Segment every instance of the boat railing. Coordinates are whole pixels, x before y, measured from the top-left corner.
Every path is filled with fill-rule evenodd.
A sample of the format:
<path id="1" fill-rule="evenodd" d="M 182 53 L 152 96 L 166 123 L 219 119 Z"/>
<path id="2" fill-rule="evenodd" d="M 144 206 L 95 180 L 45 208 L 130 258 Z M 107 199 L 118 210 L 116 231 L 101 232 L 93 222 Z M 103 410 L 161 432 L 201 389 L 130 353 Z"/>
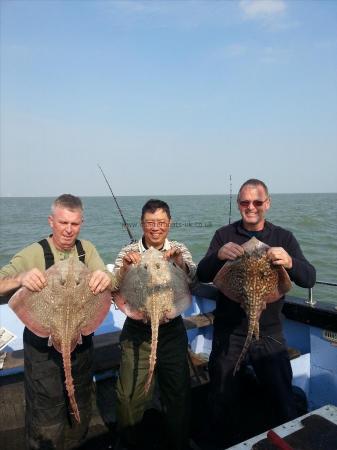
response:
<path id="1" fill-rule="evenodd" d="M 308 299 L 304 302 L 310 306 L 314 306 L 318 303 L 317 302 L 314 298 L 313 293 L 313 288 L 309 288 L 308 293 Z M 324 281 L 318 281 L 317 279 L 316 284 L 317 285 L 332 286 L 337 287 L 337 283 Z M 337 306 L 333 309 L 336 309 L 337 311 Z"/>

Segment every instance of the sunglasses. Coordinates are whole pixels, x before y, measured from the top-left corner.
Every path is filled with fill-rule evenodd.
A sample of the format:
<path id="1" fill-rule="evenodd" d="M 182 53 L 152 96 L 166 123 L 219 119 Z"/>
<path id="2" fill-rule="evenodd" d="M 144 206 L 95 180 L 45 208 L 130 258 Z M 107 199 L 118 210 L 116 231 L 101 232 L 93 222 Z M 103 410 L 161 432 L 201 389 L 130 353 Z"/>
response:
<path id="1" fill-rule="evenodd" d="M 248 207 L 252 203 L 255 208 L 260 207 L 269 199 L 267 197 L 266 199 L 262 201 L 263 200 L 255 200 L 251 201 L 247 200 L 241 200 L 239 201 L 239 205 L 243 207 Z"/>

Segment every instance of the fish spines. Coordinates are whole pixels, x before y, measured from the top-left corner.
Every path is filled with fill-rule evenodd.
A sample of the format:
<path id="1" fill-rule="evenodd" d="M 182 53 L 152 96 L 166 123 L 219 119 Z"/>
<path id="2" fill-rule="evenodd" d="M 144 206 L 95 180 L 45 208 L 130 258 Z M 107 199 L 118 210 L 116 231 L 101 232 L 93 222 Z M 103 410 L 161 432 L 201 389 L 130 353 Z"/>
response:
<path id="1" fill-rule="evenodd" d="M 248 324 L 248 333 L 239 357 L 234 368 L 233 373 L 233 377 L 239 369 L 242 362 L 245 356 L 252 341 L 254 335 L 256 336 L 255 332 L 256 330 L 256 325 L 258 325 L 258 304 L 254 301 L 255 305 L 250 305 L 249 311 Z M 259 339 L 259 337 L 256 338 Z M 259 330 L 258 333 L 259 335 Z"/>
<path id="2" fill-rule="evenodd" d="M 78 408 L 75 396 L 75 391 L 72 374 L 71 369 L 71 356 L 70 347 L 67 345 L 62 345 L 62 357 L 65 376 L 65 384 L 68 395 L 70 405 L 75 418 L 78 423 L 81 422 L 80 418 L 80 414 Z"/>
<path id="3" fill-rule="evenodd" d="M 149 359 L 149 370 L 147 379 L 145 385 L 145 392 L 147 393 L 151 385 L 152 379 L 157 358 L 158 335 L 159 325 L 159 306 L 157 301 L 155 295 L 151 295 L 150 304 L 150 309 L 151 331 L 151 349 Z"/>

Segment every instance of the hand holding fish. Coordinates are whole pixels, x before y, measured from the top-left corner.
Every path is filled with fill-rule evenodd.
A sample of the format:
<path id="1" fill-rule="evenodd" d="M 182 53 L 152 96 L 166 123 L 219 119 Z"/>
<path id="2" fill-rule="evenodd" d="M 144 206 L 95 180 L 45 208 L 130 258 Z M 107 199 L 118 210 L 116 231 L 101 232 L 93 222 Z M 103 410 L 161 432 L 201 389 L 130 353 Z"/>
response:
<path id="1" fill-rule="evenodd" d="M 292 260 L 291 256 L 287 253 L 285 249 L 281 247 L 271 247 L 268 251 L 267 253 L 268 257 L 272 262 L 274 265 L 278 265 L 282 266 L 286 269 L 291 269 L 292 267 Z"/>
<path id="2" fill-rule="evenodd" d="M 92 273 L 78 258 L 69 258 L 50 266 L 43 275 L 48 281 L 44 289 L 39 292 L 32 292 L 24 286 L 10 298 L 9 305 L 31 332 L 42 338 L 49 338 L 49 341 L 62 356 L 65 378 L 65 386 L 68 394 L 70 406 L 76 420 L 80 423 L 80 413 L 76 401 L 74 381 L 71 372 L 71 353 L 81 341 L 81 336 L 87 336 L 94 332 L 102 322 L 110 309 L 111 301 L 111 294 L 109 290 L 99 292 L 103 287 L 110 285 L 110 276 L 103 271 L 97 270 Z M 40 272 L 35 269 L 35 276 Z M 34 278 L 31 272 L 30 276 Z"/>
<path id="3" fill-rule="evenodd" d="M 125 254 L 122 261 L 123 263 L 119 270 L 119 278 L 122 280 L 128 270 L 133 266 L 131 265 L 135 265 L 139 263 L 141 259 L 141 254 L 138 252 L 130 252 L 126 254 Z"/>
<path id="4" fill-rule="evenodd" d="M 20 273 L 17 279 L 20 284 L 20 285 L 25 287 L 34 292 L 40 292 L 47 284 L 46 278 L 42 272 L 36 268 L 34 268 L 26 272 Z"/>
<path id="5" fill-rule="evenodd" d="M 141 258 L 141 254 L 138 252 L 128 252 L 123 258 L 123 267 L 128 267 L 133 264 L 137 264 L 140 262 Z"/>
<path id="6" fill-rule="evenodd" d="M 244 250 L 241 245 L 232 242 L 228 242 L 219 249 L 218 254 L 218 259 L 223 260 L 234 260 L 244 254 Z"/>
<path id="7" fill-rule="evenodd" d="M 176 247 L 172 247 L 166 251 L 164 257 L 165 260 L 171 260 L 184 271 L 187 272 L 187 267 L 183 259 L 182 253 L 180 248 Z"/>
<path id="8" fill-rule="evenodd" d="M 254 335 L 257 341 L 259 338 L 259 320 L 263 310 L 265 309 L 268 303 L 277 301 L 287 292 L 291 289 L 291 281 L 287 272 L 282 264 L 288 265 L 290 257 L 284 249 L 280 247 L 275 247 L 271 248 L 266 244 L 253 237 L 240 247 L 243 252 L 242 256 L 231 261 L 227 261 L 219 271 L 213 281 L 214 285 L 226 296 L 230 299 L 241 304 L 247 316 L 248 322 L 248 330 L 247 337 L 240 355 L 234 369 L 234 374 L 236 373 L 248 350 Z"/>
<path id="9" fill-rule="evenodd" d="M 159 325 L 175 318 L 190 306 L 191 302 L 191 296 L 188 284 L 188 278 L 182 270 L 167 260 L 169 258 L 179 259 L 181 251 L 180 247 L 169 249 L 166 255 L 153 247 L 151 247 L 140 255 L 140 263 L 131 265 L 122 280 L 119 291 L 115 294 L 114 299 L 116 306 L 121 310 L 129 317 L 135 320 L 142 320 L 143 322 L 151 324 L 151 347 L 149 373 L 145 386 L 145 392 L 149 390 L 156 362 L 157 352 Z"/>
<path id="10" fill-rule="evenodd" d="M 100 270 L 97 270 L 93 272 L 89 282 L 88 285 L 93 294 L 96 295 L 104 291 L 109 287 L 111 287 L 111 280 L 110 276 L 106 273 Z"/>

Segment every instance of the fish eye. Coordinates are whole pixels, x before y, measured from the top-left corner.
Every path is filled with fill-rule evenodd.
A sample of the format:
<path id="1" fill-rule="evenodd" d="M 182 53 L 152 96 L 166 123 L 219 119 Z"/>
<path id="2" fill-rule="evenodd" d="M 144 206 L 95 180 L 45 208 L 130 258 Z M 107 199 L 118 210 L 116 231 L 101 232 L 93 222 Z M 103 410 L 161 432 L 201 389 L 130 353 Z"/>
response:
<path id="1" fill-rule="evenodd" d="M 160 264 L 159 263 L 155 263 L 157 264 L 155 265 L 158 270 L 160 268 Z"/>

